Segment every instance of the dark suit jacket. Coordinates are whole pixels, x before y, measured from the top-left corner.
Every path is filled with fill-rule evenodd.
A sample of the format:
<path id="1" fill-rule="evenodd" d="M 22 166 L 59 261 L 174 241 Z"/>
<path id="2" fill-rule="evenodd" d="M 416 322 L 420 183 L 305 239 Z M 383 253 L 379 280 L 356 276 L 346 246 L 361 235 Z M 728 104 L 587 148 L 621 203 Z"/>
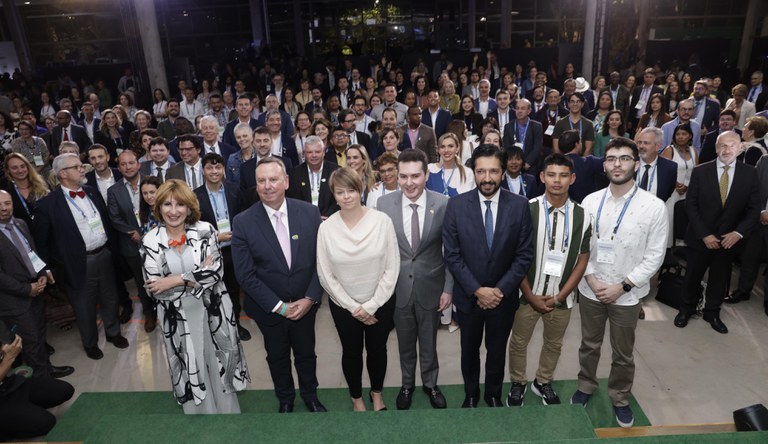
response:
<path id="1" fill-rule="evenodd" d="M 27 312 L 33 299 L 30 297 L 31 283 L 36 279 L 29 272 L 22 258 L 21 254 L 5 234 L 0 234 L 0 316 L 16 316 Z M 13 218 L 16 225 L 30 244 L 33 250 L 36 250 L 34 241 L 27 225 L 23 220 Z M 46 272 L 42 270 L 41 274 Z"/>
<path id="2" fill-rule="evenodd" d="M 307 164 L 305 162 L 290 170 L 289 175 L 290 182 L 288 190 L 286 192 L 286 197 L 311 203 L 311 184 Z M 332 172 L 339 168 L 337 164 L 325 161 L 323 165 L 318 201 L 318 206 L 321 216 L 328 217 L 340 209 L 330 189 L 329 184 L 329 179 Z"/>
<path id="3" fill-rule="evenodd" d="M 663 201 L 666 202 L 675 190 L 677 178 L 677 165 L 674 161 L 658 156 L 657 164 L 655 173 L 652 173 L 653 168 L 649 169 L 649 182 L 650 180 L 650 175 L 655 174 L 655 180 L 657 181 L 656 196 Z M 643 167 L 641 165 L 636 174 L 635 179 L 638 185 L 640 184 L 644 171 Z"/>
<path id="4" fill-rule="evenodd" d="M 317 233 L 321 220 L 319 210 L 311 204 L 293 199 L 286 199 L 291 249 L 292 265 L 288 267 L 277 237 L 263 205 L 258 202 L 234 218 L 233 228 L 232 253 L 236 276 L 245 294 L 244 303 L 244 311 L 259 324 L 274 325 L 281 321 L 281 316 L 271 311 L 279 301 L 289 302 L 307 297 L 320 304 L 323 291 L 318 279 L 316 263 Z"/>
<path id="5" fill-rule="evenodd" d="M 69 135 L 68 133 L 69 140 L 77 143 L 81 153 L 86 153 L 91 144 L 91 142 L 84 128 L 73 123 L 70 128 L 71 130 Z M 61 127 L 56 126 L 52 129 L 49 148 L 53 157 L 57 156 L 59 152 L 59 146 L 63 140 L 63 131 Z"/>
<path id="6" fill-rule="evenodd" d="M 721 108 L 720 104 L 713 100 L 707 97 L 703 116 L 702 127 L 711 130 L 718 128 L 719 124 L 719 116 Z M 692 117 L 696 120 L 696 115 Z"/>
<path id="7" fill-rule="evenodd" d="M 280 108 L 281 124 L 281 134 L 293 137 L 294 132 L 293 120 L 290 114 Z M 257 126 L 266 126 L 266 113 L 261 113 L 257 120 Z"/>
<path id="8" fill-rule="evenodd" d="M 447 125 L 451 122 L 452 118 L 451 113 L 443 109 L 438 109 L 436 120 L 436 124 L 434 128 L 433 127 L 436 137 L 438 138 L 444 134 L 447 130 Z M 422 124 L 427 126 L 432 127 L 432 120 L 430 112 L 428 108 L 422 111 Z"/>
<path id="9" fill-rule="evenodd" d="M 458 113 L 453 115 L 452 118 L 454 120 L 460 120 L 464 121 L 470 134 L 474 134 L 479 137 L 481 136 L 482 132 L 482 115 L 476 112 L 469 119 L 469 124 L 462 111 Z"/>
<path id="10" fill-rule="evenodd" d="M 724 207 L 721 205 L 717 161 L 712 161 L 695 167 L 692 173 L 686 198 L 686 212 L 688 216 L 689 224 L 685 238 L 687 245 L 692 248 L 702 250 L 706 249 L 702 239 L 709 235 L 714 235 L 719 238 L 729 232 L 736 231 L 747 239 L 758 222 L 760 211 L 762 207 L 760 200 L 760 192 L 755 168 L 737 161 L 732 164 L 735 169 L 735 175 Z"/>
<path id="11" fill-rule="evenodd" d="M 224 158 L 225 164 L 229 157 L 231 155 L 235 153 L 241 149 L 237 146 L 228 144 L 223 142 L 218 142 L 218 146 L 222 156 Z M 202 155 L 208 154 L 209 152 L 205 143 L 201 137 L 201 142 L 203 145 L 203 151 Z"/>
<path id="12" fill-rule="evenodd" d="M 540 196 L 542 193 L 541 187 L 537 184 L 535 177 L 531 174 L 526 173 L 522 173 L 521 175 L 523 179 L 523 185 L 525 192 L 525 198 L 530 200 L 532 198 Z M 507 178 L 506 173 L 502 178 L 501 188 L 511 192 Z"/>
<path id="13" fill-rule="evenodd" d="M 242 212 L 244 208 L 239 188 L 234 184 L 224 181 L 223 184 L 225 196 L 227 203 L 227 209 L 231 227 L 236 216 Z M 219 230 L 216 215 L 207 189 L 204 185 L 193 190 L 199 202 L 201 214 L 201 220 L 209 223 Z"/>
<path id="14" fill-rule="evenodd" d="M 40 257 L 50 266 L 55 273 L 58 280 L 75 289 L 83 288 L 86 283 L 86 264 L 87 260 L 85 245 L 71 212 L 64 194 L 59 186 L 38 202 L 33 230 Z M 83 188 L 100 214 L 103 225 L 107 234 L 108 241 L 105 246 L 113 249 L 112 241 L 114 237 L 106 205 L 100 193 L 85 184 Z"/>
<path id="15" fill-rule="evenodd" d="M 97 118 L 96 117 L 92 123 L 93 127 L 93 133 L 95 136 L 95 133 L 99 131 L 100 124 L 101 120 Z M 84 119 L 82 119 L 77 121 L 77 124 L 83 128 L 85 130 L 87 124 L 85 123 Z M 87 130 L 86 132 L 86 138 L 87 136 Z M 90 139 L 87 140 L 89 140 L 89 144 L 90 144 Z"/>
<path id="16" fill-rule="evenodd" d="M 408 135 L 408 127 L 403 128 L 402 141 L 401 145 L 402 149 L 414 148 L 423 151 L 427 156 L 430 163 L 438 162 L 437 145 L 436 136 L 434 130 L 430 127 L 422 123 L 419 127 L 416 142 L 416 146 L 412 148 L 410 138 Z"/>
<path id="17" fill-rule="evenodd" d="M 638 103 L 643 89 L 643 85 L 639 85 L 641 86 L 637 86 L 633 89 L 632 98 L 628 110 L 627 109 L 628 115 L 627 121 L 637 122 L 638 119 L 636 117 L 637 110 L 635 108 Z M 658 93 L 663 95 L 663 91 L 659 86 L 653 85 L 651 89 L 651 92 L 648 96 L 648 98 L 654 94 Z"/>
<path id="18" fill-rule="evenodd" d="M 120 137 L 120 146 L 111 137 L 101 131 L 94 131 L 94 143 L 101 144 L 105 146 L 110 156 L 109 164 L 113 167 L 117 166 L 118 149 L 128 150 L 130 146 L 128 134 L 121 128 L 119 129 Z"/>
<path id="19" fill-rule="evenodd" d="M 543 128 L 541 124 L 529 117 L 528 127 L 525 134 L 523 144 L 523 149 L 525 156 L 525 162 L 531 166 L 529 172 L 534 175 L 538 174 L 541 154 L 543 149 Z M 503 137 L 503 147 L 506 151 L 513 147 L 517 139 L 517 119 L 506 125 Z"/>
<path id="20" fill-rule="evenodd" d="M 579 203 L 588 195 L 597 189 L 596 177 L 603 172 L 603 158 L 591 156 L 583 157 L 574 153 L 569 153 L 565 155 L 572 160 L 574 166 L 573 171 L 576 176 L 576 181 L 569 187 L 569 197 Z"/>
<path id="21" fill-rule="evenodd" d="M 243 163 L 240 169 L 240 186 L 241 194 L 245 207 L 248 207 L 259 200 L 256 190 L 256 181 L 255 172 L 257 164 L 257 158 L 255 155 L 254 157 Z M 293 167 L 291 160 L 284 157 L 276 156 L 272 156 L 281 160 L 282 160 L 286 167 L 286 171 L 290 171 Z"/>
<path id="22" fill-rule="evenodd" d="M 98 187 L 95 169 L 86 174 L 87 185 L 91 187 L 98 192 Z M 114 178 L 115 182 L 122 180 L 122 175 L 118 169 L 110 167 Z"/>
<path id="23" fill-rule="evenodd" d="M 123 181 L 116 179 L 116 183 L 108 189 L 108 193 L 107 206 L 110 220 L 117 236 L 119 250 L 122 256 L 139 256 L 139 244 L 133 241 L 129 232 L 134 231 L 141 233 L 141 228 L 135 215 L 131 197 Z"/>
<path id="24" fill-rule="evenodd" d="M 616 101 L 615 105 L 616 109 L 621 110 L 626 119 L 629 112 L 630 100 L 630 94 L 628 89 L 622 85 L 618 85 L 618 90 L 616 96 Z M 611 92 L 611 86 L 609 85 L 605 87 L 599 92 Z"/>
<path id="25" fill-rule="evenodd" d="M 717 159 L 716 148 L 716 140 L 720 133 L 719 129 L 716 131 L 709 131 L 705 137 L 702 143 L 702 147 L 699 156 L 699 163 L 705 163 Z M 742 135 L 742 131 L 736 128 L 732 129 L 740 136 Z"/>
<path id="26" fill-rule="evenodd" d="M 357 143 L 364 146 L 370 155 L 372 156 L 373 160 L 376 160 L 372 153 L 371 148 L 372 137 L 367 134 L 359 131 L 354 131 L 357 139 Z"/>
<path id="27" fill-rule="evenodd" d="M 186 174 L 185 170 L 186 166 L 187 166 L 185 162 L 179 162 L 168 168 L 168 172 L 165 172 L 165 180 L 173 179 L 177 179 L 182 181 L 186 183 Z M 198 181 L 198 185 L 203 184 L 204 178 L 202 175 L 202 161 L 199 165 L 200 172 L 200 176 Z"/>
<path id="28" fill-rule="evenodd" d="M 222 138 L 222 142 L 234 146 L 238 146 L 234 134 L 234 129 L 240 122 L 238 117 L 227 124 L 223 133 Z M 251 129 L 255 129 L 258 127 L 258 123 L 256 119 L 250 118 L 249 122 L 248 122 Z"/>
<path id="29" fill-rule="evenodd" d="M 484 217 L 478 191 L 472 190 L 449 199 L 443 226 L 443 239 L 445 262 L 454 279 L 453 302 L 461 312 L 470 312 L 475 307 L 477 300 L 473 293 L 481 287 L 498 287 L 504 295 L 499 307 L 513 312 L 519 306 L 519 284 L 527 272 L 533 257 L 532 224 L 527 199 L 500 189 L 499 203 L 492 246 L 489 252 L 485 236 Z"/>

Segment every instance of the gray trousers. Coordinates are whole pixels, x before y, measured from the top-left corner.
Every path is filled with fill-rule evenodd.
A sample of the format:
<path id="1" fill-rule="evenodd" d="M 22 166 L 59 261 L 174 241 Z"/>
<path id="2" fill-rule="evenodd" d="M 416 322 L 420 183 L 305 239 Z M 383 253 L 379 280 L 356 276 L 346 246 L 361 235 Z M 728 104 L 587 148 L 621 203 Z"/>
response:
<path id="1" fill-rule="evenodd" d="M 66 285 L 65 289 L 76 316 L 76 323 L 80 332 L 83 347 L 96 347 L 98 342 L 97 311 L 96 309 L 98 304 L 101 317 L 107 337 L 114 337 L 121 333 L 118 318 L 118 301 L 116 292 L 115 273 L 110 251 L 105 249 L 97 254 L 87 256 L 86 275 L 86 282 L 84 286 L 76 289 Z"/>
<path id="2" fill-rule="evenodd" d="M 633 358 L 633 349 L 635 341 L 635 329 L 637 324 L 640 307 L 639 303 L 633 306 L 621 306 L 614 304 L 605 304 L 581 296 L 579 304 L 581 319 L 582 340 L 579 352 L 580 371 L 578 375 L 578 390 L 588 394 L 594 393 L 598 387 L 596 373 L 605 331 L 606 322 L 609 322 L 609 333 L 612 352 L 612 361 L 608 384 L 608 393 L 614 405 L 618 407 L 628 405 L 634 378 L 635 366 Z"/>
<path id="3" fill-rule="evenodd" d="M 394 313 L 394 322 L 398 340 L 403 387 L 415 387 L 415 374 L 417 359 L 417 341 L 418 343 L 418 359 L 420 363 L 422 382 L 426 387 L 434 387 L 437 383 L 439 368 L 436 346 L 437 331 L 440 324 L 440 313 L 436 310 L 425 310 L 420 307 L 411 299 L 405 307 L 396 307 Z"/>

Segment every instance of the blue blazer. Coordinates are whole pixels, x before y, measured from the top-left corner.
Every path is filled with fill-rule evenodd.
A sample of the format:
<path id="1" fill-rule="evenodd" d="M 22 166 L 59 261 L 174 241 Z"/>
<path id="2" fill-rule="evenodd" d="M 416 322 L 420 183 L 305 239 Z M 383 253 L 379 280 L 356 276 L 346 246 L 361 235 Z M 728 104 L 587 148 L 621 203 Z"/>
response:
<path id="1" fill-rule="evenodd" d="M 40 257 L 55 271 L 57 279 L 62 279 L 65 284 L 72 288 L 79 289 L 86 285 L 86 269 L 87 259 L 85 245 L 60 186 L 55 188 L 52 192 L 38 201 L 33 226 L 35 240 Z M 112 250 L 114 237 L 106 205 L 100 193 L 85 184 L 82 188 L 87 194 L 100 214 L 103 225 L 107 234 L 108 241 L 105 246 Z"/>
<path id="2" fill-rule="evenodd" d="M 530 200 L 532 198 L 538 197 L 542 194 L 541 188 L 537 183 L 535 177 L 531 174 L 525 173 L 521 173 L 523 180 L 523 186 L 525 191 L 525 195 L 520 195 Z M 506 190 L 510 192 L 508 180 L 505 173 L 502 179 L 501 187 Z"/>
<path id="3" fill-rule="evenodd" d="M 98 192 L 98 188 L 95 169 L 86 174 L 87 185 L 91 187 Z M 117 168 L 109 167 L 112 171 L 113 176 L 116 183 L 122 179 L 122 175 Z"/>
<path id="4" fill-rule="evenodd" d="M 289 268 L 264 206 L 258 203 L 236 216 L 233 225 L 232 252 L 236 278 L 245 294 L 244 303 L 244 311 L 259 324 L 275 325 L 282 319 L 281 315 L 270 312 L 279 301 L 290 302 L 307 297 L 319 304 L 323 293 L 317 274 L 316 259 L 317 234 L 321 221 L 319 210 L 312 204 L 293 199 L 286 198 L 292 262 Z"/>
<path id="5" fill-rule="evenodd" d="M 230 224 L 232 226 L 234 218 L 242 211 L 242 201 L 239 188 L 234 184 L 230 182 L 224 181 L 223 184 Z M 215 212 L 208 193 L 207 189 L 204 185 L 193 190 L 199 202 L 201 215 L 200 220 L 210 223 L 216 230 L 219 230 L 217 223 Z"/>
<path id="6" fill-rule="evenodd" d="M 451 122 L 452 118 L 451 113 L 443 109 L 439 109 L 437 114 L 436 123 L 434 128 L 435 134 L 438 139 L 447 131 L 447 125 Z M 432 121 L 430 112 L 428 108 L 422 111 L 422 123 L 427 126 L 432 127 Z"/>
<path id="7" fill-rule="evenodd" d="M 487 112 L 489 113 L 496 110 L 497 108 L 497 104 L 494 98 L 489 97 L 488 102 L 488 110 Z M 479 106 L 480 102 L 479 99 L 475 99 L 474 102 L 475 112 L 479 113 Z"/>
<path id="8" fill-rule="evenodd" d="M 290 136 L 291 138 L 294 134 L 294 128 L 292 119 L 291 115 L 284 110 L 280 109 L 281 123 L 281 134 Z M 266 113 L 261 113 L 257 120 L 257 126 L 266 126 Z"/>
<path id="9" fill-rule="evenodd" d="M 670 198 L 675 189 L 677 178 L 677 163 L 668 159 L 659 156 L 657 159 L 656 176 L 657 183 L 656 196 L 660 199 L 665 202 Z M 643 172 L 641 167 L 636 174 L 636 181 L 639 186 Z"/>
<path id="10" fill-rule="evenodd" d="M 225 165 L 229 157 L 229 156 L 241 150 L 237 145 L 232 145 L 222 142 L 218 142 L 218 144 L 221 154 L 225 161 Z M 205 144 L 201 136 L 201 143 L 203 143 L 203 152 L 201 156 L 209 153 L 206 149 Z"/>
<path id="11" fill-rule="evenodd" d="M 236 117 L 233 121 L 229 122 L 226 126 L 222 136 L 222 142 L 234 146 L 238 146 L 236 140 L 234 136 L 234 129 L 239 123 L 239 117 Z M 258 126 L 257 120 L 250 117 L 249 124 L 250 128 L 255 130 Z"/>
<path id="12" fill-rule="evenodd" d="M 528 270 L 534 254 L 532 231 L 532 223 L 527 199 L 504 190 L 500 190 L 498 210 L 492 246 L 489 252 L 485 236 L 484 217 L 478 191 L 472 190 L 449 199 L 443 225 L 443 238 L 445 262 L 454 279 L 453 301 L 459 311 L 467 313 L 471 311 L 476 304 L 475 291 L 481 287 L 497 287 L 503 292 L 504 298 L 499 306 L 513 311 L 519 306 L 519 285 Z"/>

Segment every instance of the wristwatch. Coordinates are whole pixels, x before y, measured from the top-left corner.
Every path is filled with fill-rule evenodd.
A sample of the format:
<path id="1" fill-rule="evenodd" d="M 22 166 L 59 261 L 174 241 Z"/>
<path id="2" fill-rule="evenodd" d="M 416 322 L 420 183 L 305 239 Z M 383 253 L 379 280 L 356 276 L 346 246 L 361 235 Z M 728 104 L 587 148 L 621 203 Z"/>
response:
<path id="1" fill-rule="evenodd" d="M 555 308 L 561 308 L 567 305 L 562 301 L 558 300 L 555 296 L 555 301 L 556 301 L 554 305 Z"/>
<path id="2" fill-rule="evenodd" d="M 632 288 L 632 285 L 631 285 L 625 281 L 622 282 L 622 287 L 625 293 L 630 292 Z"/>

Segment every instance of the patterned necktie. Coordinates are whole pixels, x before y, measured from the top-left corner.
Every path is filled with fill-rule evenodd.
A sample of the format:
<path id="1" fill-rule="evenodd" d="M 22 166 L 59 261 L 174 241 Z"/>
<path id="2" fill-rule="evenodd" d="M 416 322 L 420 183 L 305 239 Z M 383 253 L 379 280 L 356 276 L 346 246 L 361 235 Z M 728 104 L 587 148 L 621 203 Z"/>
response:
<path id="1" fill-rule="evenodd" d="M 409 205 L 412 209 L 411 226 L 411 242 L 412 250 L 415 252 L 418 248 L 420 244 L 420 234 L 419 219 L 417 210 L 418 208 L 418 204 L 413 203 Z"/>
<path id="2" fill-rule="evenodd" d="M 724 170 L 721 176 L 719 185 L 720 189 L 720 194 L 722 206 L 724 207 L 726 202 L 728 190 L 729 180 L 729 176 L 728 171 L 730 167 L 728 164 L 723 167 Z"/>
<path id="3" fill-rule="evenodd" d="M 276 220 L 275 229 L 278 240 L 285 257 L 289 269 L 291 265 L 291 253 L 290 240 L 287 228 L 282 221 L 282 214 L 280 211 L 276 211 L 273 216 Z"/>
<path id="4" fill-rule="evenodd" d="M 489 250 L 491 250 L 493 241 L 493 237 L 494 233 L 493 228 L 493 215 L 491 207 L 492 201 L 490 200 L 485 200 L 486 209 L 485 214 L 485 230 L 487 245 Z"/>

